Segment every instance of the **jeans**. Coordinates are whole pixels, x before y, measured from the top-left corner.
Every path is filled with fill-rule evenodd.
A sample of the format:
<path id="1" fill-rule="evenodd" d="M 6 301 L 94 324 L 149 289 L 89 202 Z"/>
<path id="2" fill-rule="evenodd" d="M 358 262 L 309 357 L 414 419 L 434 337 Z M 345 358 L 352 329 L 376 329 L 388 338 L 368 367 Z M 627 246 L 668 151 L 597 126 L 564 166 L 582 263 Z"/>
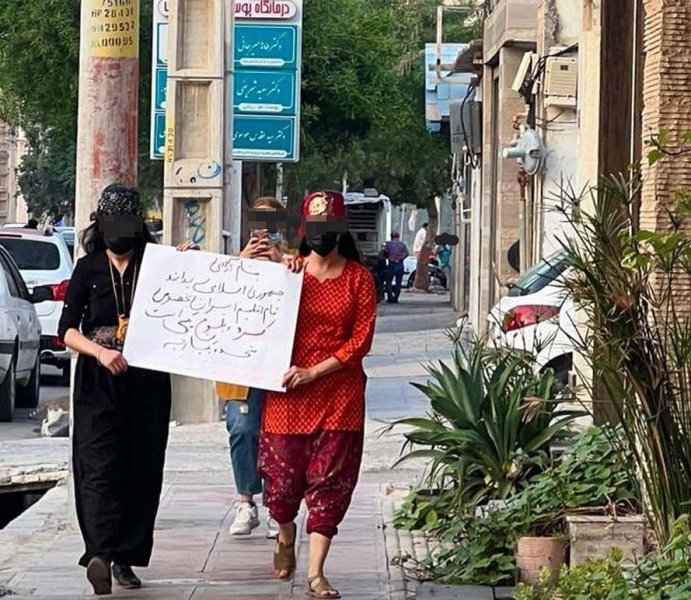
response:
<path id="1" fill-rule="evenodd" d="M 389 302 L 397 302 L 401 292 L 402 282 L 404 274 L 404 266 L 402 262 L 389 264 L 386 280 L 386 291 Z"/>
<path id="2" fill-rule="evenodd" d="M 229 401 L 226 405 L 226 425 L 230 441 L 230 456 L 237 492 L 241 495 L 253 495 L 260 494 L 263 488 L 261 479 L 258 474 L 257 467 L 259 447 L 259 439 L 265 394 L 264 390 L 250 389 L 246 401 Z"/>

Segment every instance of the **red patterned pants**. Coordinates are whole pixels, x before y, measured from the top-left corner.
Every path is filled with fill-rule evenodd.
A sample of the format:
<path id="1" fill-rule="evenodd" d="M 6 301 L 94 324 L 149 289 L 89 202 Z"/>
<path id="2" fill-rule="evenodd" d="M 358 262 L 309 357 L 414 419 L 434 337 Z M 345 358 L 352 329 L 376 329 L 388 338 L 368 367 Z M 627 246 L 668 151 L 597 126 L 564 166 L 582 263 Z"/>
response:
<path id="1" fill-rule="evenodd" d="M 290 523 L 297 517 L 303 497 L 308 508 L 307 532 L 320 534 L 330 538 L 335 536 L 350 504 L 358 478 L 363 449 L 363 432 L 325 431 L 307 435 L 262 433 L 259 454 L 259 471 L 265 482 L 264 500 L 270 511 L 272 518 L 280 524 Z"/>

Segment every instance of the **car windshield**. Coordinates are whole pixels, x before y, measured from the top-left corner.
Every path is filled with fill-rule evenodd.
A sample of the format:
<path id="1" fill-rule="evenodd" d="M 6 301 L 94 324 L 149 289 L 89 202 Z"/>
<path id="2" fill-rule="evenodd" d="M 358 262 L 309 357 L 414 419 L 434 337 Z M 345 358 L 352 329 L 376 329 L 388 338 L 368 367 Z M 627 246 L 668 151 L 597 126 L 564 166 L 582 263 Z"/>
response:
<path id="1" fill-rule="evenodd" d="M 522 296 L 535 293 L 541 290 L 553 282 L 566 271 L 568 265 L 565 253 L 558 253 L 542 260 L 536 265 L 529 270 L 513 285 L 509 291 L 509 296 Z"/>
<path id="2" fill-rule="evenodd" d="M 10 254 L 16 263 L 19 269 L 23 271 L 47 271 L 58 270 L 60 267 L 60 256 L 58 248 L 55 244 L 31 239 L 19 238 L 0 237 L 0 243 Z"/>

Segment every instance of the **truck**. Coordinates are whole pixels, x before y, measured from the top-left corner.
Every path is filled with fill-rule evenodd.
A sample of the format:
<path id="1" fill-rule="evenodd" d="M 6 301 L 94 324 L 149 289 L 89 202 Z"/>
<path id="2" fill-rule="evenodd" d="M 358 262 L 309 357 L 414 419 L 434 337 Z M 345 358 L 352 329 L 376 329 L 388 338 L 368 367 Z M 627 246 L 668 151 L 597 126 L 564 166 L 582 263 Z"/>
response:
<path id="1" fill-rule="evenodd" d="M 382 301 L 384 297 L 384 275 L 386 268 L 386 261 L 381 257 L 381 252 L 386 241 L 390 238 L 392 217 L 391 202 L 388 197 L 372 189 L 367 189 L 363 192 L 346 192 L 344 196 L 349 224 L 349 228 L 357 243 L 366 265 L 377 281 L 378 301 Z"/>

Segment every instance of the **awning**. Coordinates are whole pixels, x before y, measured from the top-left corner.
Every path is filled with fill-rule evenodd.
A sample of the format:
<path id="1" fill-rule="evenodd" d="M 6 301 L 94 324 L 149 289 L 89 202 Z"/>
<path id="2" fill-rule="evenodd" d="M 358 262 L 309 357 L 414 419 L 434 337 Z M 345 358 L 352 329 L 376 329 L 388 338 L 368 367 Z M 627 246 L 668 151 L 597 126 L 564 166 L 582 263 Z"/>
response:
<path id="1" fill-rule="evenodd" d="M 391 203 L 390 198 L 382 194 L 375 196 L 370 196 L 360 192 L 348 192 L 344 194 L 345 204 L 372 204 L 383 203 L 387 211 L 391 211 Z"/>

